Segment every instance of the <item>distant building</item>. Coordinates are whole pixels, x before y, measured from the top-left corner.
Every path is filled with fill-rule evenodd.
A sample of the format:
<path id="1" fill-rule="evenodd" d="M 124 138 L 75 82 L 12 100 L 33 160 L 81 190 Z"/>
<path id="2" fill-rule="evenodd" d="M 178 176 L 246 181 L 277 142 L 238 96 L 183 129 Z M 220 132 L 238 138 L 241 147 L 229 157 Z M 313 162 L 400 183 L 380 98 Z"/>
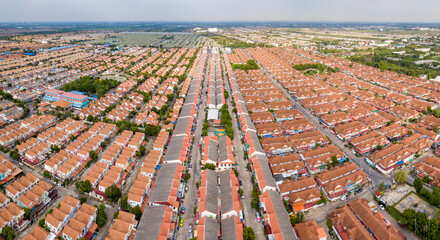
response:
<path id="1" fill-rule="evenodd" d="M 218 32 L 218 28 L 208 28 L 208 32 L 213 33 L 217 33 Z"/>
<path id="2" fill-rule="evenodd" d="M 64 100 L 72 103 L 72 106 L 78 108 L 82 108 L 88 105 L 89 104 L 89 100 L 87 96 L 85 95 L 78 94 L 69 92 L 65 92 L 60 90 L 52 89 L 50 89 L 45 91 L 45 96 L 44 94 L 43 100 L 49 101 L 51 102 L 60 100 Z"/>

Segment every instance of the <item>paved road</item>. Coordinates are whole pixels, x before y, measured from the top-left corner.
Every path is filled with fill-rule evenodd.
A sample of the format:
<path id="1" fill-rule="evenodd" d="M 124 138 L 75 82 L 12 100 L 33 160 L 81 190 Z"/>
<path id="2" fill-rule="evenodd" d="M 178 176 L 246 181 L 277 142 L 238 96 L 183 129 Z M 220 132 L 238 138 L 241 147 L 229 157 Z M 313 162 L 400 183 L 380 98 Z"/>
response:
<path id="1" fill-rule="evenodd" d="M 363 158 L 358 157 L 354 154 L 353 154 L 352 150 L 345 146 L 345 144 L 331 132 L 326 128 L 321 125 L 317 117 L 313 116 L 295 99 L 291 96 L 281 84 L 276 80 L 274 75 L 269 72 L 257 61 L 256 61 L 260 68 L 285 95 L 292 101 L 297 109 L 310 121 L 314 124 L 317 129 L 330 139 L 331 142 L 344 152 L 346 156 L 353 161 L 363 170 L 369 175 L 371 180 L 372 180 L 373 186 L 378 186 L 383 183 L 390 185 L 392 184 L 392 178 L 383 175 L 377 171 L 373 169 L 365 162 Z M 248 52 L 249 57 L 253 57 L 249 54 Z"/>
<path id="2" fill-rule="evenodd" d="M 239 173 L 239 178 L 242 183 L 241 189 L 242 188 L 244 193 L 244 197 L 241 201 L 244 214 L 244 223 L 246 227 L 250 227 L 254 230 L 255 234 L 257 240 L 264 240 L 264 232 L 262 223 L 257 222 L 256 217 L 256 210 L 251 207 L 252 195 L 252 191 L 251 174 L 247 170 L 246 165 L 247 167 L 248 160 L 245 161 L 243 157 L 244 146 L 241 142 L 242 135 L 241 137 L 240 130 L 237 126 L 237 116 L 233 113 L 231 109 L 233 108 L 229 100 L 225 100 L 228 104 L 230 113 L 232 117 L 232 124 L 234 131 L 234 138 L 233 143 L 235 150 L 235 158 L 238 165 L 236 166 Z M 225 83 L 225 89 L 230 93 L 230 88 L 228 79 L 225 73 L 223 76 Z M 232 99 L 232 94 L 229 94 L 231 99 Z M 222 68 L 226 70 L 226 67 Z"/>
<path id="3" fill-rule="evenodd" d="M 185 198 L 181 204 L 181 206 L 185 207 L 185 214 L 182 216 L 184 220 L 184 226 L 178 231 L 177 235 L 177 239 L 190 239 L 192 233 L 189 232 L 189 225 L 192 224 L 194 230 L 196 226 L 195 222 L 195 218 L 193 210 L 197 203 L 196 204 L 197 199 L 196 197 L 198 189 L 195 187 L 195 183 L 199 181 L 200 175 L 201 175 L 200 170 L 199 162 L 201 159 L 199 148 L 203 125 L 204 121 L 206 102 L 206 96 L 205 91 L 207 84 L 207 80 L 209 72 L 209 68 L 206 64 L 204 72 L 204 78 L 202 83 L 203 87 L 200 91 L 201 93 L 199 106 L 196 117 L 197 119 L 196 128 L 194 132 L 194 138 L 192 147 L 191 151 L 191 155 L 190 164 L 192 164 L 192 168 L 188 171 L 190 171 L 191 176 L 187 183 L 188 190 L 185 194 Z M 208 54 L 208 63 L 210 58 Z"/>

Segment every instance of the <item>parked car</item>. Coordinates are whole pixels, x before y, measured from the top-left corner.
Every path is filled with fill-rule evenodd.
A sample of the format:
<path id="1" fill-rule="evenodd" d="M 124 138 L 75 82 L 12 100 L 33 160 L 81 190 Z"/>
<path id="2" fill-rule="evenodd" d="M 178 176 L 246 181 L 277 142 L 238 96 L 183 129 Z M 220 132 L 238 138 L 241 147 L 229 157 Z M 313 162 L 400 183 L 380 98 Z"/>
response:
<path id="1" fill-rule="evenodd" d="M 191 234 L 192 230 L 192 224 L 189 224 L 189 227 L 188 232 L 190 232 Z"/>
<path id="2" fill-rule="evenodd" d="M 349 196 L 345 195 L 341 197 L 341 201 L 345 201 L 348 197 Z"/>
<path id="3" fill-rule="evenodd" d="M 379 208 L 384 211 L 385 209 L 384 205 L 380 204 L 379 203 Z"/>
<path id="4" fill-rule="evenodd" d="M 257 211 L 256 216 L 257 222 L 260 222 L 261 220 L 259 213 Z"/>
<path id="5" fill-rule="evenodd" d="M 364 190 L 361 188 L 360 188 L 356 191 L 356 193 L 360 193 Z"/>

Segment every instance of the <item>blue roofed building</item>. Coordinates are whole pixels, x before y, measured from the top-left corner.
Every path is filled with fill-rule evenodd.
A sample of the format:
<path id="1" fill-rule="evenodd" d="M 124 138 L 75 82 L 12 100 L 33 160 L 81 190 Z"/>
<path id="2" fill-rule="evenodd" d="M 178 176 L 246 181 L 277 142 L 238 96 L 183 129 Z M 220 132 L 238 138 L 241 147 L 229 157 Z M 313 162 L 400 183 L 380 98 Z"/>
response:
<path id="1" fill-rule="evenodd" d="M 65 92 L 60 90 L 54 89 L 50 89 L 45 91 L 45 96 L 44 94 L 43 100 L 49 101 L 51 102 L 59 100 L 64 100 L 72 103 L 72 106 L 76 108 L 83 108 L 88 105 L 90 101 L 89 100 L 88 96 L 80 94 L 69 92 Z"/>

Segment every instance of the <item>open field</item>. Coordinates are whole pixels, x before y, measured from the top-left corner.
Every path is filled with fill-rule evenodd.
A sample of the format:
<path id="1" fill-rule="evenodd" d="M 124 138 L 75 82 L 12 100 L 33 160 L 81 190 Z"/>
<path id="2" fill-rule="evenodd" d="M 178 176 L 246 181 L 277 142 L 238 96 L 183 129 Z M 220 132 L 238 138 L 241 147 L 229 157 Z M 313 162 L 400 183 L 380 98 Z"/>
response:
<path id="1" fill-rule="evenodd" d="M 436 212 L 437 209 L 428 203 L 418 197 L 415 193 L 412 193 L 403 199 L 395 206 L 398 211 L 402 212 L 406 209 L 413 209 L 418 212 L 423 212 L 428 214 L 428 216 L 434 216 Z"/>
<path id="2" fill-rule="evenodd" d="M 215 46 L 219 45 L 215 41 L 206 37 L 191 33 L 160 33 L 138 32 L 132 32 L 128 33 L 124 33 L 120 35 L 112 37 L 102 38 L 96 40 L 91 43 L 106 43 L 110 42 L 115 43 L 119 45 L 130 46 L 146 46 L 159 47 L 159 45 L 166 48 L 177 47 L 192 47 Z"/>
<path id="3" fill-rule="evenodd" d="M 393 205 L 399 201 L 409 193 L 414 190 L 411 186 L 404 184 L 405 185 L 400 185 L 394 190 L 385 192 L 384 196 L 383 197 L 387 204 L 388 205 Z"/>

